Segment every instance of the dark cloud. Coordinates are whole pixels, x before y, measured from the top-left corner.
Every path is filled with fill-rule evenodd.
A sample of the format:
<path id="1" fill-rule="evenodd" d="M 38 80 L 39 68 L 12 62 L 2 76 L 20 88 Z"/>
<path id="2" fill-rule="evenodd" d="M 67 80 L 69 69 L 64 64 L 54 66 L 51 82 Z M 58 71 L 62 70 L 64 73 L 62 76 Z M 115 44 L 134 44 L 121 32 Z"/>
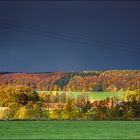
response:
<path id="1" fill-rule="evenodd" d="M 140 40 L 139 42 L 140 30 L 139 26 L 140 24 L 140 3 L 135 1 L 135 2 L 70 2 L 41 2 L 36 2 L 38 3 L 30 2 L 0 2 L 0 71 L 27 71 L 31 72 L 36 71 L 64 71 L 91 70 L 114 69 L 140 69 L 139 61 L 140 59 Z"/>

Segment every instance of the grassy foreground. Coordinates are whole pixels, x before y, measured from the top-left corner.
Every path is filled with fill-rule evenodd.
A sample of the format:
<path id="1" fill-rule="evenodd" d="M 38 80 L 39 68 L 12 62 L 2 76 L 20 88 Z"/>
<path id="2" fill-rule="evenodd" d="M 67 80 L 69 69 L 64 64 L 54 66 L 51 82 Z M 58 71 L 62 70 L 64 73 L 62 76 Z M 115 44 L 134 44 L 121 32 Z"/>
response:
<path id="1" fill-rule="evenodd" d="M 0 139 L 140 139 L 140 121 L 1 121 L 0 124 Z"/>

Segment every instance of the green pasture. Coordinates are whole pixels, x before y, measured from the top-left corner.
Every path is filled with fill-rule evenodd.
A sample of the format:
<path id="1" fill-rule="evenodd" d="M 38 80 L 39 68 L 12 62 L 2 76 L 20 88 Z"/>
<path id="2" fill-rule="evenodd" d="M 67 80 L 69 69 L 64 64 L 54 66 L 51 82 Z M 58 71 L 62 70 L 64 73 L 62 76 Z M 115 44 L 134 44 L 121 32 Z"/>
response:
<path id="1" fill-rule="evenodd" d="M 140 139 L 140 121 L 0 121 L 0 139 L 50 139 Z"/>
<path id="2" fill-rule="evenodd" d="M 77 92 L 72 92 L 74 91 L 70 92 L 64 92 L 66 93 L 67 93 L 68 96 L 75 98 L 77 98 L 78 95 L 84 95 L 84 96 L 89 98 L 87 99 L 94 100 L 99 100 L 106 99 L 108 97 L 114 97 L 114 96 L 119 98 L 120 99 L 124 96 L 125 92 L 120 91 L 122 92 L 79 92 L 81 91 Z M 54 96 L 57 92 L 59 94 L 63 93 L 63 91 L 38 91 L 36 92 L 41 93 L 54 94 Z"/>

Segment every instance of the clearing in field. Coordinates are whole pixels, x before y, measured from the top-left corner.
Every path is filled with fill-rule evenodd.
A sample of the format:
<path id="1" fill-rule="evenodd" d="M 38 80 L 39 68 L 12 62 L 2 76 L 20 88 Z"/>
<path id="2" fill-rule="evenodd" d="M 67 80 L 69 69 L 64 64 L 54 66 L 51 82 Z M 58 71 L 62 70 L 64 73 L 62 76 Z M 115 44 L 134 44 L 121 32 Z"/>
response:
<path id="1" fill-rule="evenodd" d="M 1 121 L 0 124 L 0 139 L 140 139 L 140 121 Z"/>

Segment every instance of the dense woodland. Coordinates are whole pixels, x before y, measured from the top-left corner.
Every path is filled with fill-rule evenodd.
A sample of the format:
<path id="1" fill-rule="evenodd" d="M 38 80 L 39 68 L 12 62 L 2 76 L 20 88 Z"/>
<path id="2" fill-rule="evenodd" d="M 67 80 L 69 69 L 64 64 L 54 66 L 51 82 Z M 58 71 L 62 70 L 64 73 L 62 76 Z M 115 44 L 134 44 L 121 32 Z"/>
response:
<path id="1" fill-rule="evenodd" d="M 72 72 L 56 72 L 36 73 L 14 73 L 6 72 L 0 73 L 0 85 L 13 85 L 15 86 L 20 85 L 30 87 L 31 89 L 38 90 L 51 90 L 76 91 L 111 91 L 113 92 L 121 90 L 125 91 L 139 89 L 140 87 L 140 71 L 136 70 L 112 70 L 110 71 L 92 71 Z"/>

